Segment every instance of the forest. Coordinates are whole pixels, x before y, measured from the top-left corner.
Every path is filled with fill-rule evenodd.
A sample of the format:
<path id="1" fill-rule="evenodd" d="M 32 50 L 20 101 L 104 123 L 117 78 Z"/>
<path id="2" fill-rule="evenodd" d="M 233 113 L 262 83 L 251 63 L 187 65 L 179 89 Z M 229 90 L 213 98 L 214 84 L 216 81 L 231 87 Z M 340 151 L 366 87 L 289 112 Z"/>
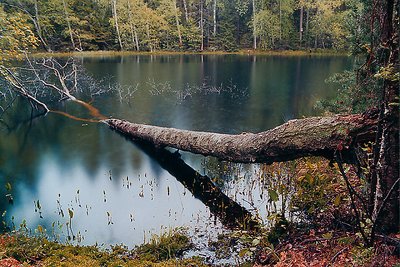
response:
<path id="1" fill-rule="evenodd" d="M 363 6 L 360 0 L 337 0 L 327 1 L 303 0 L 135 0 L 2 0 L 0 6 L 0 16 L 6 23 L 2 25 L 10 30 L 13 26 L 9 23 L 14 22 L 33 32 L 38 39 L 37 49 L 48 51 L 92 51 L 103 50 L 136 51 L 233 51 L 247 49 L 274 50 L 319 49 L 349 50 L 360 39 L 361 28 L 353 26 L 362 23 Z"/>
<path id="2" fill-rule="evenodd" d="M 254 266 L 398 266 L 400 253 L 399 88 L 399 0 L 147 0 L 0 0 L 0 266 Z M 319 50 L 351 53 L 350 57 L 339 55 L 315 55 Z M 287 56 L 287 50 L 303 50 L 304 54 Z M 264 51 L 276 51 L 273 57 Z"/>

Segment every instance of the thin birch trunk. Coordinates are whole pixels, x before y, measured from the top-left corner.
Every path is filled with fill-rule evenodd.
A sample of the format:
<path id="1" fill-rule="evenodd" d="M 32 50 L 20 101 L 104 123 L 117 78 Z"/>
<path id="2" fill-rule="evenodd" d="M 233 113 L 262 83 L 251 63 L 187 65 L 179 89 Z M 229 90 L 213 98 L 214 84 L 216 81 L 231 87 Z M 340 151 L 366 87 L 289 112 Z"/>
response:
<path id="1" fill-rule="evenodd" d="M 64 13 L 66 18 L 68 30 L 69 32 L 71 43 L 73 47 L 74 51 L 76 49 L 75 42 L 73 36 L 72 27 L 71 27 L 69 15 L 67 11 L 67 6 L 65 0 L 62 0 L 63 4 Z"/>
<path id="2" fill-rule="evenodd" d="M 217 0 L 214 0 L 213 11 L 213 35 L 215 38 L 217 31 L 217 11 L 216 13 L 217 5 Z"/>
<path id="3" fill-rule="evenodd" d="M 114 20 L 116 30 L 119 44 L 121 50 L 123 50 L 122 40 L 121 39 L 119 27 L 118 23 L 118 19 L 117 8 L 116 3 L 117 5 L 117 0 L 112 0 L 112 8 Z"/>
<path id="4" fill-rule="evenodd" d="M 303 6 L 301 6 L 300 11 L 300 16 L 299 31 L 299 44 L 300 48 L 302 46 L 303 30 L 303 16 L 304 10 Z"/>
<path id="5" fill-rule="evenodd" d="M 133 22 L 132 14 L 132 10 L 130 2 L 130 0 L 127 0 L 128 6 L 128 12 L 130 28 L 131 29 L 132 41 L 133 42 L 135 46 L 137 51 L 140 51 L 139 46 L 138 38 L 135 24 Z"/>
<path id="6" fill-rule="evenodd" d="M 185 21 L 188 22 L 188 10 L 186 0 L 183 0 L 183 4 L 185 12 Z"/>
<path id="7" fill-rule="evenodd" d="M 48 46 L 47 42 L 44 39 L 42 33 L 41 25 L 39 19 L 39 15 L 38 4 L 37 0 L 35 0 L 34 3 L 35 14 L 35 18 L 33 20 L 34 24 L 38 34 L 40 40 L 46 50 L 50 52 L 51 50 Z"/>
<path id="8" fill-rule="evenodd" d="M 173 0 L 174 2 L 175 16 L 176 24 L 179 40 L 179 45 L 181 48 L 182 44 L 182 37 L 180 28 L 178 12 L 177 3 Z"/>
<path id="9" fill-rule="evenodd" d="M 255 18 L 256 14 L 256 9 L 255 0 L 252 0 L 253 14 L 253 49 L 256 50 L 257 48 L 257 44 L 256 27 L 256 22 Z"/>
<path id="10" fill-rule="evenodd" d="M 204 49 L 204 33 L 203 16 L 203 0 L 200 0 L 200 20 L 201 36 L 201 51 L 205 50 Z"/>
<path id="11" fill-rule="evenodd" d="M 146 29 L 148 41 L 149 46 L 150 50 L 150 52 L 153 52 L 153 47 L 151 42 L 150 35 L 149 23 L 147 20 L 146 25 Z"/>
<path id="12" fill-rule="evenodd" d="M 282 39 L 282 2 L 281 4 L 282 0 L 279 0 L 279 38 L 281 43 Z"/>
<path id="13" fill-rule="evenodd" d="M 306 28 L 305 32 L 307 40 L 308 40 L 307 43 L 308 48 L 310 45 L 308 35 L 309 37 L 309 8 L 307 8 L 306 13 Z"/>

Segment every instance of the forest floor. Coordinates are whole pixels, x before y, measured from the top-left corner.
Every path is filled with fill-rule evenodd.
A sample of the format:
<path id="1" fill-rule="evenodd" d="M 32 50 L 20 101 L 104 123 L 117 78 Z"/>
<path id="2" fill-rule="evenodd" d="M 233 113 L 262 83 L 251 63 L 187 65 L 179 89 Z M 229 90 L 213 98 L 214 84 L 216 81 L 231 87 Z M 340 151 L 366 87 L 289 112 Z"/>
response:
<path id="1" fill-rule="evenodd" d="M 179 257 L 186 248 L 178 246 L 180 250 L 169 252 L 163 244 L 143 245 L 133 250 L 129 250 L 122 246 L 116 246 L 109 250 L 103 250 L 94 246 L 89 247 L 65 245 L 49 241 L 45 238 L 29 237 L 19 234 L 5 234 L 0 237 L 0 267 L 30 266 L 34 267 L 45 266 L 136 266 L 199 266 L 218 266 L 208 263 L 200 257 L 183 259 Z M 282 267 L 287 266 L 383 266 L 400 267 L 400 257 L 395 255 L 395 247 L 387 244 L 382 240 L 376 242 L 375 247 L 367 248 L 361 245 L 357 236 L 344 232 L 322 232 L 310 231 L 306 233 L 297 233 L 281 243 L 275 248 L 258 246 L 255 254 L 241 263 L 233 266 L 253 267 L 270 266 Z M 226 250 L 223 240 L 217 244 L 213 243 L 210 247 Z M 174 245 L 172 242 L 167 245 Z"/>

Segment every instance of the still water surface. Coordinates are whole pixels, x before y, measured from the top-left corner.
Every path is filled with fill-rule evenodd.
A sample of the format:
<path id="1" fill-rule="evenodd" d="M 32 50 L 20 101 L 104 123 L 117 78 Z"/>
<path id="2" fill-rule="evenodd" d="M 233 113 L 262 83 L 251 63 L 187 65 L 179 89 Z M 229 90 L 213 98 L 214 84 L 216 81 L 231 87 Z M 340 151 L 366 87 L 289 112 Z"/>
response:
<path id="1" fill-rule="evenodd" d="M 61 240 L 73 235 L 82 244 L 111 244 L 124 243 L 129 246 L 141 243 L 152 235 L 177 226 L 188 227 L 193 236 L 212 235 L 224 230 L 220 218 L 216 217 L 205 204 L 154 159 L 132 143 L 101 124 L 80 122 L 52 113 L 31 121 L 24 121 L 28 116 L 16 112 L 8 130 L 0 127 L 0 212 L 7 210 L 6 218 L 17 226 L 25 219 L 29 227 L 34 228 L 41 224 L 50 235 L 53 227 Z M 186 129 L 228 133 L 257 132 L 272 128 L 290 119 L 317 114 L 313 107 L 317 100 L 334 96 L 335 88 L 324 82 L 331 74 L 351 68 L 352 59 L 345 57 L 288 57 L 220 55 L 216 56 L 183 55 L 179 56 L 136 56 L 80 58 L 87 71 L 101 86 L 117 86 L 120 91 L 94 97 L 92 104 L 106 116 L 126 119 L 134 122 Z M 221 164 L 214 159 L 183 153 L 182 157 L 186 163 L 201 174 L 208 174 L 211 179 L 217 179 L 224 192 L 250 211 L 265 214 L 266 199 L 261 197 L 262 186 L 254 188 L 258 175 L 258 166 Z M 88 113 L 73 103 L 63 102 L 53 108 L 86 118 Z M 7 193 L 4 186 L 8 181 L 12 186 L 13 205 L 9 205 L 5 197 Z M 68 210 L 74 212 L 70 223 Z M 249 184 L 253 185 L 250 193 Z"/>

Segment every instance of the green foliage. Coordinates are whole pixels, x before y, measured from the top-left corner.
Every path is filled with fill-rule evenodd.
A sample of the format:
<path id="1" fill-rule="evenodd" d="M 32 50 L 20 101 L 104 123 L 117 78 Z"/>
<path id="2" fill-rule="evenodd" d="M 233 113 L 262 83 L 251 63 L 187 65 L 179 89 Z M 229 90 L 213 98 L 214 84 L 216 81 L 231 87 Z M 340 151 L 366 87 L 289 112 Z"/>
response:
<path id="1" fill-rule="evenodd" d="M 345 72 L 335 74 L 328 79 L 327 82 L 337 84 L 339 86 L 338 92 L 334 99 L 323 100 L 317 103 L 317 108 L 334 113 L 360 113 L 376 105 L 379 101 L 378 96 L 379 87 L 376 80 L 372 80 L 370 79 L 363 84 L 357 83 L 356 74 L 354 71 L 343 71 Z"/>
<path id="2" fill-rule="evenodd" d="M 309 38 L 314 39 L 314 45 L 326 48 L 327 46 L 338 49 L 343 49 L 347 47 L 349 43 L 346 38 L 350 35 L 349 29 L 345 26 L 352 24 L 350 19 L 352 10 L 347 8 L 343 9 L 343 5 L 346 8 L 346 4 L 344 0 L 336 0 L 332 1 L 316 1 L 314 6 L 312 5 L 314 15 L 311 17 Z M 350 27 L 353 28 L 354 24 Z"/>
<path id="3" fill-rule="evenodd" d="M 324 161 L 314 161 L 308 160 L 300 164 L 300 169 L 295 181 L 296 185 L 296 189 L 291 201 L 292 210 L 301 212 L 308 217 L 315 218 L 320 214 L 326 211 L 330 205 L 337 206 L 341 205 L 341 201 L 344 197 L 343 193 L 340 189 L 339 185 L 343 183 L 339 174 L 333 167 L 328 167 Z"/>
<path id="4" fill-rule="evenodd" d="M 186 26 L 182 28 L 183 49 L 187 51 L 198 51 L 200 50 L 201 42 L 200 29 L 197 27 L 192 19 L 190 19 L 190 20 L 186 22 Z"/>
<path id="5" fill-rule="evenodd" d="M 309 0 L 254 0 L 257 12 L 253 18 L 252 1 L 204 0 L 187 1 L 186 9 L 181 1 L 173 0 L 117 0 L 115 16 L 110 1 L 102 0 L 45 0 L 28 0 L 22 1 L 6 0 L 1 12 L 6 14 L 5 16 L 13 19 L 12 24 L 22 24 L 32 32 L 27 35 L 34 35 L 39 41 L 35 45 L 50 51 L 60 51 L 115 50 L 120 49 L 116 27 L 117 22 L 123 50 L 152 51 L 156 50 L 195 51 L 200 49 L 201 40 L 204 40 L 205 49 L 232 51 L 252 47 L 253 34 L 257 35 L 259 49 L 285 49 L 299 46 L 299 29 L 300 10 L 303 6 L 303 40 L 301 47 L 348 49 L 350 40 L 357 40 L 358 46 L 354 46 L 354 50 L 366 43 L 361 37 L 360 30 L 354 29 L 355 22 L 359 21 L 363 6 L 359 0 L 313 1 Z M 0 49 L 5 49 L 13 43 L 8 36 L 0 42 Z M 14 37 L 22 42 L 30 43 L 20 35 Z M 203 20 L 200 24 L 200 14 L 203 14 Z M 0 24 L 7 27 L 8 22 Z M 204 30 L 202 37 L 201 24 Z"/>
<path id="6" fill-rule="evenodd" d="M 144 266 L 169 266 L 173 267 L 180 266 L 205 266 L 199 258 L 195 258 L 180 260 L 176 260 L 172 254 L 170 254 L 169 260 L 157 260 L 160 262 L 156 263 L 141 258 L 148 258 L 150 251 L 145 252 L 144 256 L 137 253 L 141 253 L 138 249 L 134 251 L 130 250 L 125 246 L 121 245 L 112 246 L 109 250 L 102 249 L 97 246 L 82 246 L 64 245 L 56 242 L 50 241 L 42 234 L 34 236 L 29 235 L 24 231 L 18 231 L 13 233 L 0 236 L 0 260 L 12 257 L 22 263 L 27 264 L 33 264 L 43 266 L 59 266 L 62 262 L 62 266 L 73 267 L 80 266 L 84 267 L 89 266 L 133 266 L 137 267 Z M 162 242 L 174 242 L 176 243 L 169 246 L 177 250 L 169 252 L 179 254 L 177 249 L 184 249 L 184 244 L 188 243 L 187 238 L 174 234 Z"/>
<path id="7" fill-rule="evenodd" d="M 330 166 L 328 161 L 317 158 L 308 158 L 285 163 L 275 163 L 271 165 L 262 167 L 261 178 L 265 187 L 268 191 L 268 201 L 267 205 L 268 217 L 268 221 L 271 222 L 271 236 L 268 242 L 275 243 L 287 233 L 288 229 L 288 224 L 285 218 L 290 218 L 294 215 L 305 222 L 313 220 L 316 224 L 326 216 L 331 215 L 344 204 L 348 201 L 344 182 L 341 177 L 336 166 Z"/>
<path id="8" fill-rule="evenodd" d="M 108 43 L 112 38 L 110 26 L 106 18 L 111 14 L 110 10 L 107 6 L 103 6 L 96 1 L 88 0 L 71 0 L 69 6 L 71 9 L 71 21 L 73 33 L 78 50 L 99 50 L 108 48 Z M 67 31 L 63 37 L 67 38 Z"/>
<path id="9" fill-rule="evenodd" d="M 374 255 L 374 249 L 373 247 L 355 246 L 354 246 L 351 251 L 351 254 L 353 258 L 353 261 L 358 265 L 363 265 L 367 262 L 371 262 L 371 260 Z"/>
<path id="10" fill-rule="evenodd" d="M 255 18 L 256 30 L 256 35 L 260 37 L 261 45 L 261 49 L 269 49 L 274 48 L 276 42 L 279 37 L 279 30 L 280 32 L 279 23 L 279 16 L 266 9 L 258 12 Z"/>
<path id="11" fill-rule="evenodd" d="M 134 250 L 139 256 L 142 259 L 154 262 L 157 262 L 174 258 L 181 256 L 183 252 L 191 248 L 192 245 L 189 238 L 185 235 L 183 231 L 178 229 L 179 230 L 172 230 L 168 232 L 163 233 L 159 236 L 153 235 L 149 242 L 139 246 Z"/>

